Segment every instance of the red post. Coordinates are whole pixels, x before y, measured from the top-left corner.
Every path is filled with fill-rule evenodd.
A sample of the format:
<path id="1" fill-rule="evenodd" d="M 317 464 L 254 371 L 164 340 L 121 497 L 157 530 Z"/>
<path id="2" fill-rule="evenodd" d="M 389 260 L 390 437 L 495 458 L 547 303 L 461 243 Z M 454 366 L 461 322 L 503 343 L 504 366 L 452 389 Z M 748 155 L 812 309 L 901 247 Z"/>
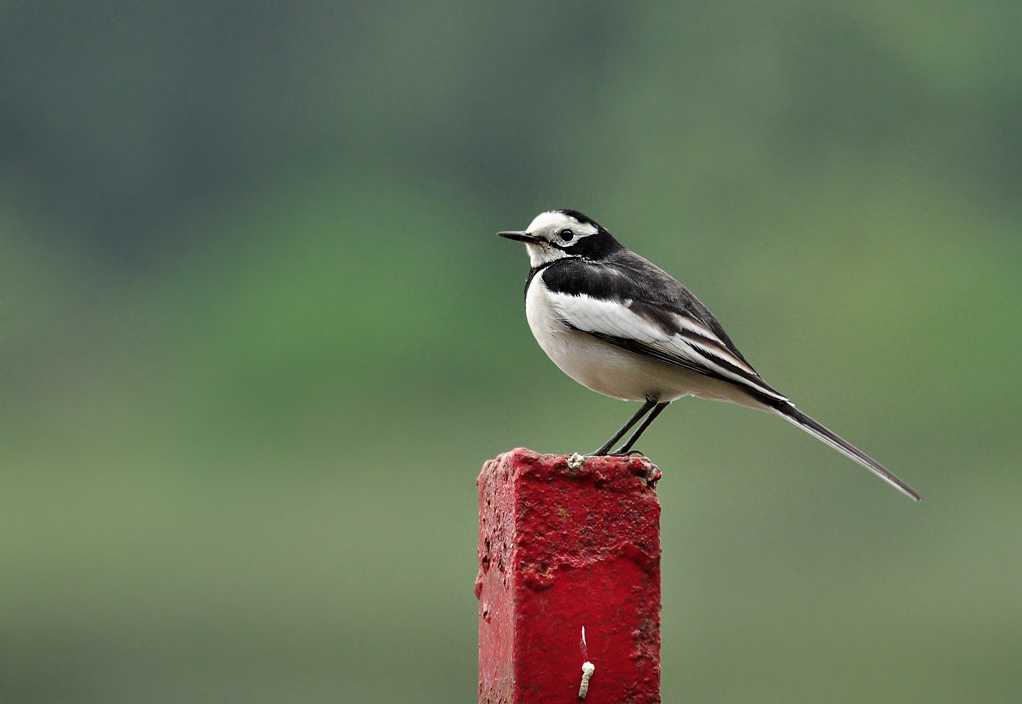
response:
<path id="1" fill-rule="evenodd" d="M 585 662 L 593 666 L 584 704 L 647 704 L 660 701 L 660 572 L 659 505 L 654 488 L 662 473 L 645 458 L 600 457 L 588 458 L 542 455 L 520 448 L 485 463 L 478 480 L 480 511 L 479 571 L 475 590 L 479 601 L 479 702 L 489 704 L 578 703 Z"/>

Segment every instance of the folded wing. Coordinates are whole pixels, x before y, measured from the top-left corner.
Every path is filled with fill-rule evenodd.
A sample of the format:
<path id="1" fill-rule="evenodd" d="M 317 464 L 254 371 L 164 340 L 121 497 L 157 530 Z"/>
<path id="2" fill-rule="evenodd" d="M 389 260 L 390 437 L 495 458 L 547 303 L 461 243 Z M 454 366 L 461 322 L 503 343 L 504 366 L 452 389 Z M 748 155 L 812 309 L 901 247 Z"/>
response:
<path id="1" fill-rule="evenodd" d="M 744 386 L 753 394 L 776 400 L 788 400 L 768 385 L 744 359 L 704 323 L 683 313 L 629 298 L 619 299 L 599 299 L 586 294 L 572 295 L 561 292 L 551 292 L 554 310 L 563 323 L 572 328 L 589 334 L 617 347 L 664 362 Z"/>

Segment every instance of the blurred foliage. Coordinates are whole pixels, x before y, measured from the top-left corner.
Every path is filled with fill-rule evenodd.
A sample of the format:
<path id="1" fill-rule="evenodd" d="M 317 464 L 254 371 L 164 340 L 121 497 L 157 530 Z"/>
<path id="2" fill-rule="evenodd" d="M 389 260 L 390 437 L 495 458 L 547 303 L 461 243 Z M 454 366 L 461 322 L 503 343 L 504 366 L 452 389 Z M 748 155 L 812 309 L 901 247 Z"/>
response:
<path id="1" fill-rule="evenodd" d="M 681 3 L 656 6 L 568 3 L 497 7 L 462 3 L 6 2 L 0 9 L 0 697 L 2 702 L 268 701 L 471 702 L 476 693 L 475 475 L 485 459 L 519 444 L 554 453 L 592 449 L 634 410 L 581 388 L 556 370 L 531 339 L 522 310 L 525 253 L 492 235 L 552 207 L 579 207 L 686 283 L 712 308 L 763 375 L 822 421 L 878 457 L 928 498 L 916 507 L 823 445 L 766 415 L 692 400 L 671 406 L 642 446 L 664 471 L 663 677 L 665 701 L 1016 702 L 1022 693 L 1022 512 L 1022 376 L 1017 355 L 1022 343 L 1022 12 L 1016 2 Z"/>

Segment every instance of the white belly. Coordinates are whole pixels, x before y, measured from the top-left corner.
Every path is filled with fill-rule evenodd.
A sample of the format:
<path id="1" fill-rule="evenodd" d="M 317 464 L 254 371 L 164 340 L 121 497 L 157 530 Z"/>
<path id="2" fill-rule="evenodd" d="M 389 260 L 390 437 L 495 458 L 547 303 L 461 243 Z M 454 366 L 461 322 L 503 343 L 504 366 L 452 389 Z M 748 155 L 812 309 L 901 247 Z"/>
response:
<path id="1" fill-rule="evenodd" d="M 619 348 L 581 331 L 573 329 L 558 320 L 551 307 L 548 291 L 540 274 L 532 280 L 526 299 L 527 319 L 537 342 L 556 365 L 571 378 L 590 389 L 611 397 L 632 401 L 670 401 L 689 395 L 708 399 L 726 401 L 765 410 L 764 406 L 733 384 Z"/>

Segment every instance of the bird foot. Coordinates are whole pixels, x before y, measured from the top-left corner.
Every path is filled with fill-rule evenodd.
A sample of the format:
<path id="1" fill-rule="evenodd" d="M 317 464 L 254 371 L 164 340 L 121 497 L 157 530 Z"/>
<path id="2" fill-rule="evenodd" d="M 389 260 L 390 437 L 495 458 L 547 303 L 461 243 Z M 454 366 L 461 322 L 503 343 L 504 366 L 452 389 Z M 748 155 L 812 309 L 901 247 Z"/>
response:
<path id="1" fill-rule="evenodd" d="M 644 453 L 639 450 L 619 451 L 607 452 L 600 452 L 598 451 L 590 454 L 587 456 L 596 457 L 602 456 L 609 457 L 645 457 Z"/>

